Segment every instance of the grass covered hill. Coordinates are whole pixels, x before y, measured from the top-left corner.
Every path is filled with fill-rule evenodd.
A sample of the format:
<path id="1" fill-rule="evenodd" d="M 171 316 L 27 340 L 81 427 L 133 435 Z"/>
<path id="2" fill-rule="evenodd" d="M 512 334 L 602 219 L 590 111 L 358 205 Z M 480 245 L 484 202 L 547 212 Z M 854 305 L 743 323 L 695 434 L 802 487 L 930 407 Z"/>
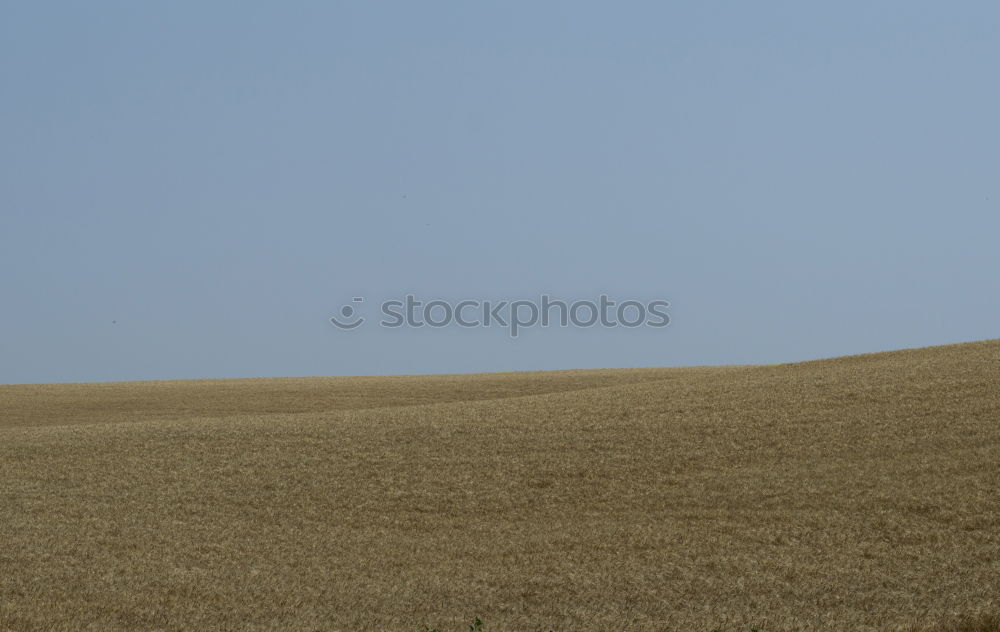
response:
<path id="1" fill-rule="evenodd" d="M 229 380 L 0 386 L 0 630 L 425 630 L 465 630 L 476 616 L 493 630 L 843 630 L 1000 629 L 1000 368 L 1000 340 L 771 366 L 551 372 L 440 376 Z"/>

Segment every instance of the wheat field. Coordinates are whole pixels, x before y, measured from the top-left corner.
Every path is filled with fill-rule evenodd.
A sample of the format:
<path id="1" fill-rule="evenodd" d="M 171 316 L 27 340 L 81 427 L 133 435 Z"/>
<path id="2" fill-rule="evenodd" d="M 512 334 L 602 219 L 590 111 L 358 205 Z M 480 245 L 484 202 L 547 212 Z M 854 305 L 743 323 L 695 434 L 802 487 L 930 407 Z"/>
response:
<path id="1" fill-rule="evenodd" d="M 779 365 L 400 377 L 269 379 L 0 386 L 0 630 L 344 630 L 465 630 L 479 616 L 484 631 L 671 630 L 998 630 L 1000 609 L 1000 340 Z"/>

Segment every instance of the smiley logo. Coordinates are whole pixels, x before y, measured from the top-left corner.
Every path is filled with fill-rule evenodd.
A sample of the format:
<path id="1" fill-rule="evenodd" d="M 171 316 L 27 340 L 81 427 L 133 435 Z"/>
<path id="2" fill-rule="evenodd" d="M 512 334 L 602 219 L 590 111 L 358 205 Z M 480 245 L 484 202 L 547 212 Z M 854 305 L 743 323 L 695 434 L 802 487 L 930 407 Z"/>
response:
<path id="1" fill-rule="evenodd" d="M 351 330 L 361 325 L 366 319 L 360 316 L 353 320 L 356 311 L 354 305 L 346 304 L 340 310 L 340 314 L 343 319 L 343 321 L 336 316 L 334 316 L 329 319 L 332 324 L 340 329 L 347 330 Z M 364 297 L 354 297 L 352 300 L 353 303 L 360 303 L 364 302 Z"/>

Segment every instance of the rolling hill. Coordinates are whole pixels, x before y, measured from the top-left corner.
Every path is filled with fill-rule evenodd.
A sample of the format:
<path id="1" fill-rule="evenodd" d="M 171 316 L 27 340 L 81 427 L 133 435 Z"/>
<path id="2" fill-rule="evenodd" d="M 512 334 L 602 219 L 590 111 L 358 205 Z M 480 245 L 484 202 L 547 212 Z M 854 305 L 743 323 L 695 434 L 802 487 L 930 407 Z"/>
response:
<path id="1" fill-rule="evenodd" d="M 1000 629 L 1000 340 L 781 365 L 357 378 L 307 378 L 0 386 L 0 630 L 385 630 L 464 629 L 478 616 L 487 630 L 839 630 Z"/>

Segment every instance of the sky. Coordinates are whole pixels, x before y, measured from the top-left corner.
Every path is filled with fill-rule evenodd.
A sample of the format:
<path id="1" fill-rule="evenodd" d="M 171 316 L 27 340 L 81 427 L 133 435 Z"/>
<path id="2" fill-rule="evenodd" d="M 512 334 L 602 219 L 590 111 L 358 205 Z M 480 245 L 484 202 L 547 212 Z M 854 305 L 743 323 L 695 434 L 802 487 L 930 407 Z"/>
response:
<path id="1" fill-rule="evenodd" d="M 362 375 L 789 362 L 823 357 L 1000 337 L 1000 81 L 1000 2 L 757 2 L 106 2 L 92 2 L 0 3 L 0 383 L 324 375 Z M 537 300 L 542 293 L 563 300 L 670 301 L 668 327 L 529 327 L 515 338 L 499 327 L 387 328 L 378 325 L 378 303 L 410 295 L 429 300 Z M 347 332 L 328 321 L 346 305 L 357 306 L 367 322 Z"/>

